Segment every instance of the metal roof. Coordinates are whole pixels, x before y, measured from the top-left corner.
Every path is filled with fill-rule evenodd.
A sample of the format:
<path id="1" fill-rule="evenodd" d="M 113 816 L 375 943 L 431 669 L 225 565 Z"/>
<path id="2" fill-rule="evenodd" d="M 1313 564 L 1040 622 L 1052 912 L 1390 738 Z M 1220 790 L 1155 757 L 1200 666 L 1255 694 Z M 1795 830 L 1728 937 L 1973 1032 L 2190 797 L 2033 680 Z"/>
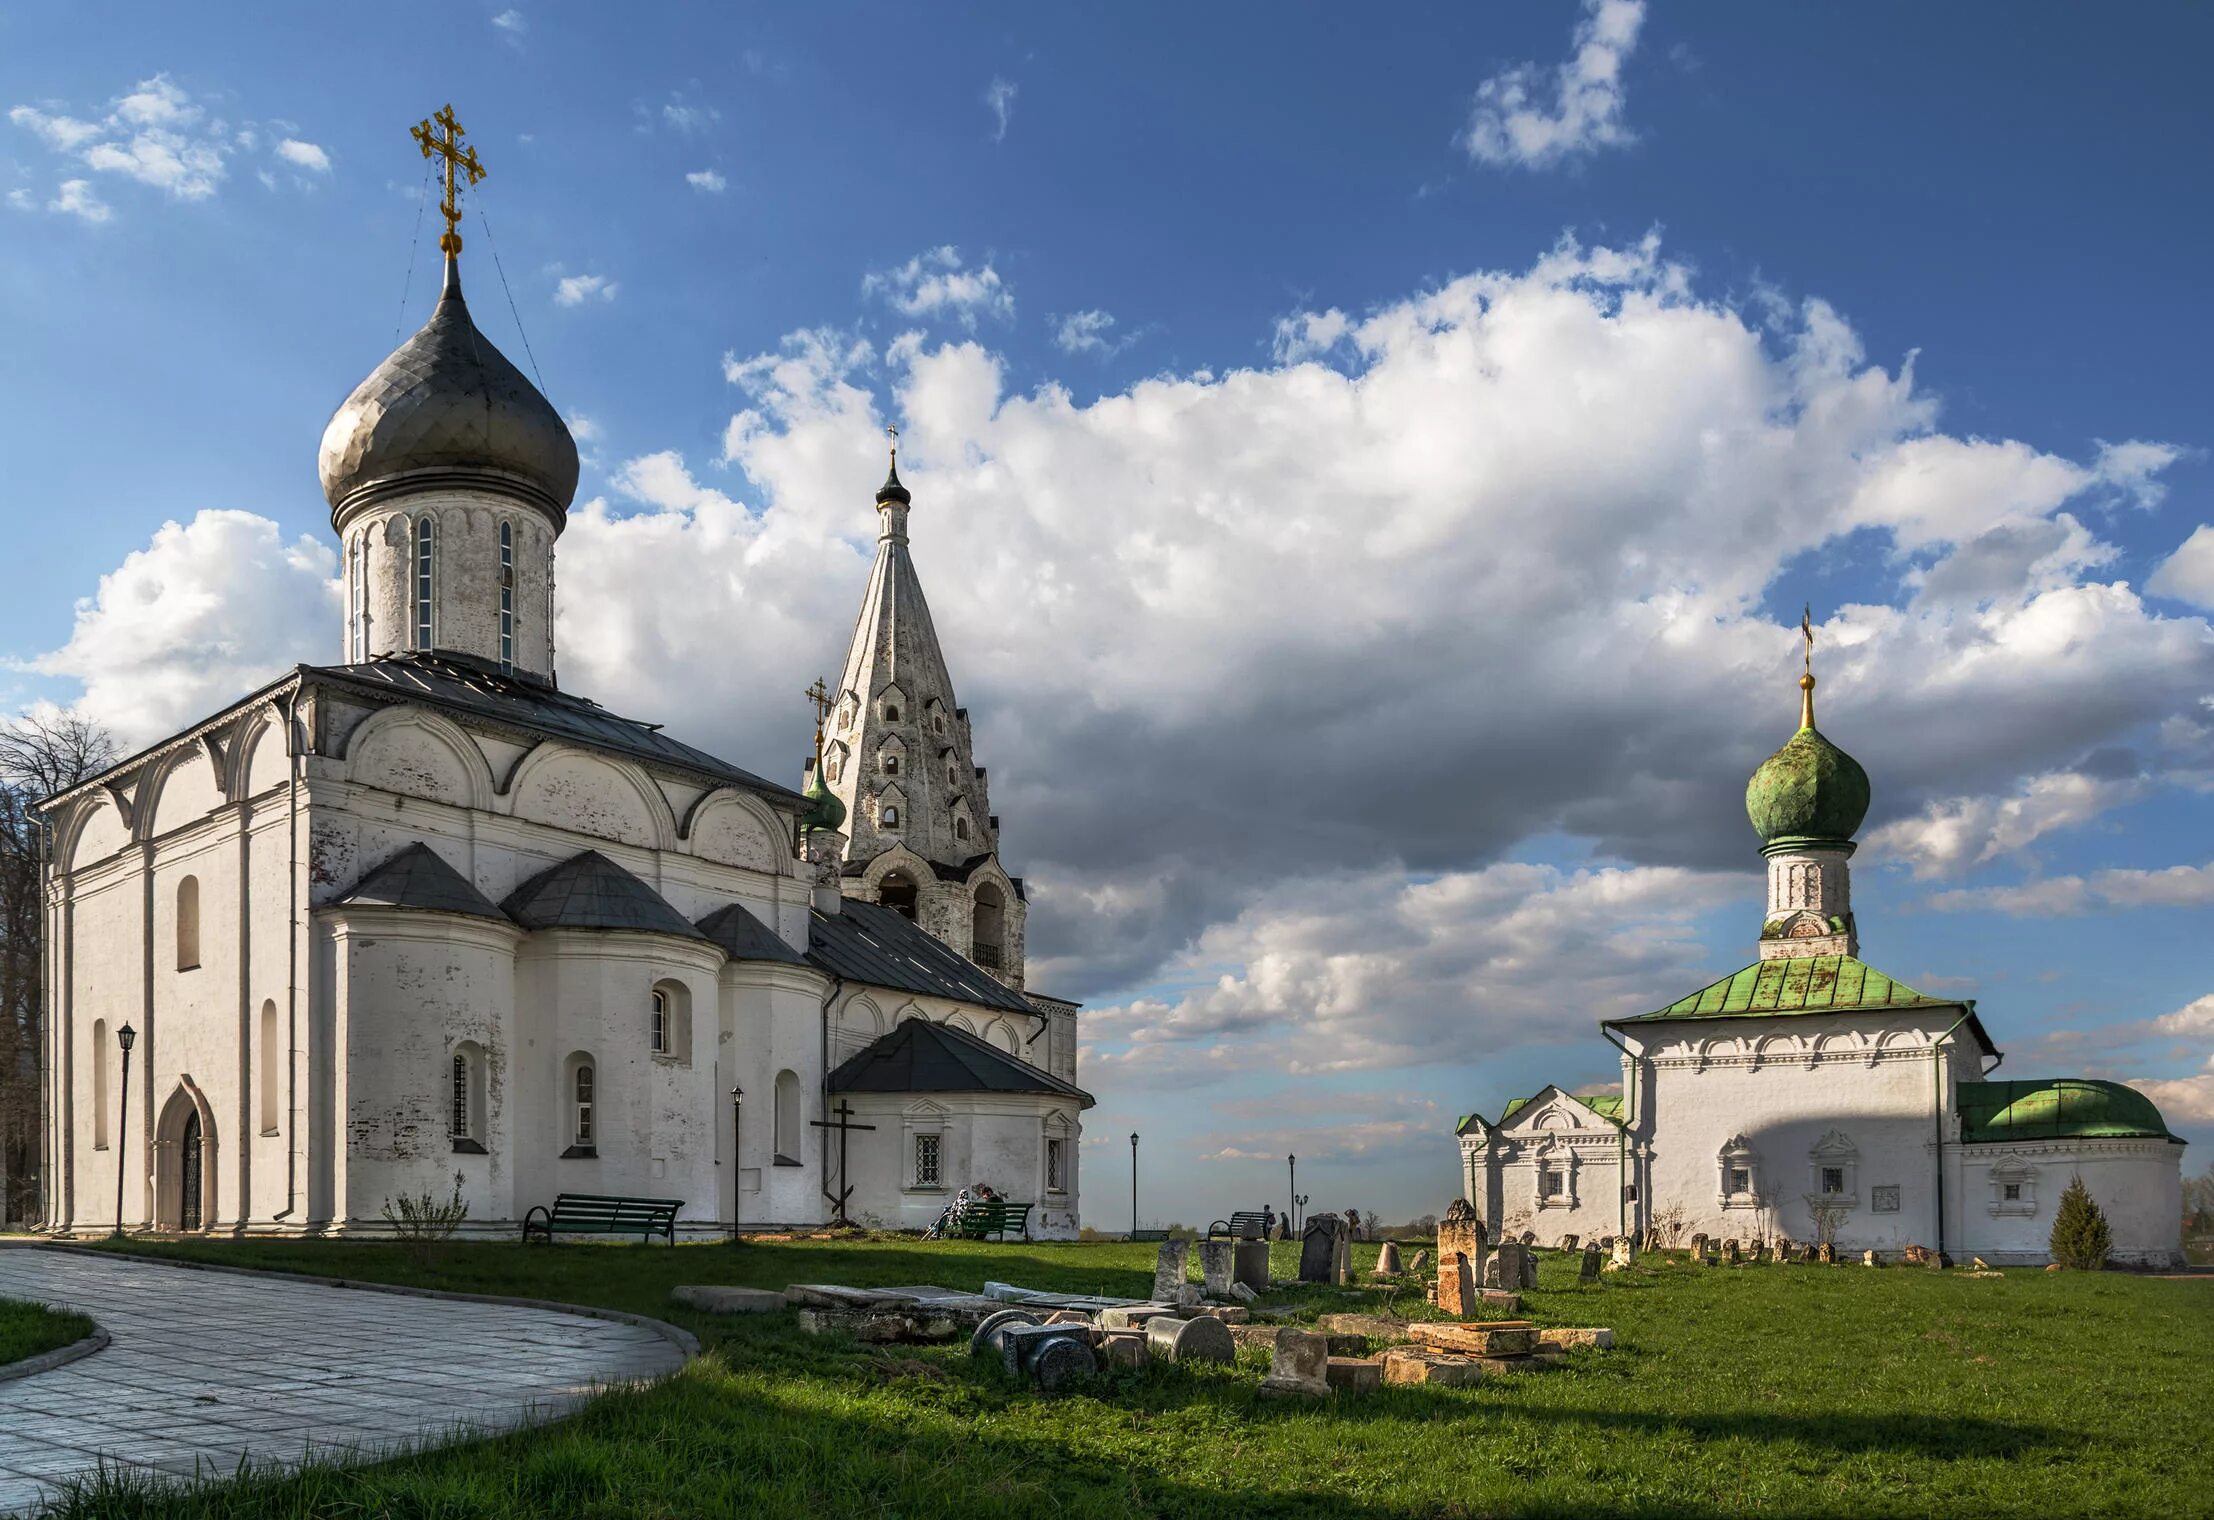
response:
<path id="1" fill-rule="evenodd" d="M 365 876 L 335 901 L 340 905 L 370 905 L 459 914 L 507 921 L 504 913 L 424 842 L 409 844 Z"/>
<path id="2" fill-rule="evenodd" d="M 1606 1022 L 1610 1025 L 1667 1020 L 1825 1013 L 1912 1008 L 1973 1007 L 1957 999 L 1929 998 L 1854 957 L 1844 954 L 1758 961 L 1655 1012 Z"/>
<path id="3" fill-rule="evenodd" d="M 1498 1123 L 1502 1127 L 1518 1113 L 1542 1099 L 1549 1092 L 1557 1092 L 1585 1107 L 1600 1117 L 1619 1127 L 1622 1122 L 1623 1098 L 1618 1094 L 1584 1096 L 1561 1088 L 1556 1084 L 1549 1084 L 1530 1097 L 1511 1099 L 1501 1112 Z M 1470 1115 L 1480 1120 L 1480 1116 Z"/>
<path id="4" fill-rule="evenodd" d="M 528 929 L 591 929 L 657 933 L 697 939 L 706 937 L 640 879 L 598 852 L 588 850 L 530 878 L 501 904 L 505 912 Z"/>
<path id="5" fill-rule="evenodd" d="M 830 1076 L 830 1089 L 835 1092 L 1038 1092 L 1077 1098 L 1087 1108 L 1094 1100 L 1080 1088 L 1004 1052 L 973 1034 L 924 1018 L 909 1018 L 839 1065 Z"/>
<path id="6" fill-rule="evenodd" d="M 809 962 L 827 973 L 854 982 L 944 998 L 1043 1018 L 1033 1005 L 898 912 L 883 906 L 847 899 L 835 915 L 811 912 Z"/>
<path id="7" fill-rule="evenodd" d="M 2068 1138 L 2158 1138 L 2182 1141 L 2170 1133 L 2156 1105 L 2145 1095 L 2121 1083 L 2084 1078 L 1962 1082 L 1956 1088 L 1964 1144 Z"/>
<path id="8" fill-rule="evenodd" d="M 697 921 L 696 926 L 705 937 L 725 951 L 731 960 L 806 965 L 806 956 L 791 947 L 743 906 L 734 903 L 718 909 Z"/>
<path id="9" fill-rule="evenodd" d="M 361 664 L 300 667 L 316 678 L 478 716 L 542 734 L 612 750 L 646 762 L 677 768 L 748 789 L 794 813 L 807 805 L 799 794 L 661 733 L 656 725 L 622 717 L 589 700 L 520 673 L 502 673 L 495 664 L 451 651 L 393 653 Z"/>

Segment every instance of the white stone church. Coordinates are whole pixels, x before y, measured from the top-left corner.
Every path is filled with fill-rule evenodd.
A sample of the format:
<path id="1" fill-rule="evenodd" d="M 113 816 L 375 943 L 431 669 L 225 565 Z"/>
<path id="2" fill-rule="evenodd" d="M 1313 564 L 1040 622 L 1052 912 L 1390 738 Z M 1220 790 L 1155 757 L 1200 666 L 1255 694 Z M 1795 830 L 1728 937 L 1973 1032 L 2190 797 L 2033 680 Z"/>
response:
<path id="1" fill-rule="evenodd" d="M 556 411 L 473 324 L 461 293 L 456 241 L 435 315 L 359 385 L 328 424 L 319 463 L 344 573 L 343 662 L 303 666 L 52 801 L 46 1225 L 55 1231 L 378 1233 L 386 1199 L 462 1188 L 472 1230 L 503 1232 L 563 1191 L 680 1200 L 679 1231 L 707 1233 L 850 1219 L 892 1227 L 928 1225 L 958 1189 L 982 1182 L 1033 1208 L 1033 1235 L 1074 1236 L 1079 1216 L 1076 1005 L 1024 990 L 1024 886 L 1001 865 L 997 823 L 908 549 L 909 495 L 894 471 L 877 495 L 879 545 L 821 755 L 803 793 L 761 778 L 555 684 L 554 555 L 579 478 L 576 445 Z M 134 1034 L 127 1102 L 120 1038 Z"/>
<path id="2" fill-rule="evenodd" d="M 2078 1174 L 2109 1217 L 2117 1262 L 2182 1266 L 2180 1141 L 2147 1097 L 2122 1083 L 2080 1078 L 1994 1080 L 2003 1057 L 1970 1001 L 1925 995 L 1859 960 L 1847 862 L 1871 798 L 1867 774 L 1814 727 L 1811 669 L 1803 678 L 1802 728 L 1751 778 L 1746 805 L 1767 859 L 1768 899 L 1754 963 L 1650 1013 L 1604 1023 L 1601 1032 L 1620 1051 L 1621 1091 L 1584 1096 L 1553 1086 L 1507 1103 L 1495 1121 L 1471 1114 L 1457 1125 L 1462 1192 L 1493 1234 L 1599 1239 L 1673 1225 L 1676 1238 L 1818 1241 L 1827 1233 L 1841 1251 L 1898 1254 L 1909 1244 L 2006 1265 L 2045 1262 L 2056 1201 Z"/>

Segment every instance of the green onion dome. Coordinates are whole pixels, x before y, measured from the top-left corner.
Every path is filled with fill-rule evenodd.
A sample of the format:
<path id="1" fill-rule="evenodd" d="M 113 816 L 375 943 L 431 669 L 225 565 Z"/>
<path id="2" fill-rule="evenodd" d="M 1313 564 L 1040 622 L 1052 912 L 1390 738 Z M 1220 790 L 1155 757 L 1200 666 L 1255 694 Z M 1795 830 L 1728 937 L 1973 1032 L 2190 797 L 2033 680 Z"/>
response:
<path id="1" fill-rule="evenodd" d="M 804 833 L 839 831 L 846 819 L 846 811 L 841 801 L 827 786 L 823 777 L 823 768 L 819 762 L 810 769 L 809 779 L 801 794 L 811 804 L 799 821 Z"/>
<path id="2" fill-rule="evenodd" d="M 1746 791 L 1746 809 L 1753 827 L 1767 844 L 1849 841 L 1866 816 L 1871 798 L 1870 780 L 1860 764 L 1815 729 L 1813 710 L 1814 679 L 1809 673 L 1800 680 L 1803 692 L 1802 727 L 1754 772 Z"/>

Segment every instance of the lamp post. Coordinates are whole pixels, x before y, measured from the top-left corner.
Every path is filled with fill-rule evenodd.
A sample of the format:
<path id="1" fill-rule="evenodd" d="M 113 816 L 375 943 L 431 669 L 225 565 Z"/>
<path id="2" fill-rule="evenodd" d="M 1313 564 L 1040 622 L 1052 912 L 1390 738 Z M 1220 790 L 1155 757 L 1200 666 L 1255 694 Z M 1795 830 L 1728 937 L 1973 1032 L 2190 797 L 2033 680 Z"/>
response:
<path id="1" fill-rule="evenodd" d="M 130 1057 L 137 1032 L 126 1022 L 116 1034 L 122 1057 L 121 1094 L 118 1129 L 118 1191 L 115 1236 L 121 1237 L 123 1230 L 125 1157 L 128 1153 L 125 1141 L 127 1134 Z"/>
<path id="2" fill-rule="evenodd" d="M 735 1240 L 739 1233 L 738 1228 L 742 1190 L 741 1158 L 740 1153 L 742 1087 L 734 1084 L 731 1090 L 733 1151 L 731 1176 L 733 1183 L 732 1235 Z"/>
<path id="3" fill-rule="evenodd" d="M 1295 1238 L 1299 1232 L 1299 1222 L 1297 1216 L 1298 1202 L 1296 1184 L 1296 1154 L 1288 1154 L 1289 1182 L 1293 1214 L 1290 1231 Z"/>
<path id="4" fill-rule="evenodd" d="M 1132 1215 L 1131 1238 L 1135 1239 L 1138 1226 L 1138 1210 L 1137 1195 L 1139 1134 L 1134 1130 L 1130 1136 L 1132 1155 Z"/>

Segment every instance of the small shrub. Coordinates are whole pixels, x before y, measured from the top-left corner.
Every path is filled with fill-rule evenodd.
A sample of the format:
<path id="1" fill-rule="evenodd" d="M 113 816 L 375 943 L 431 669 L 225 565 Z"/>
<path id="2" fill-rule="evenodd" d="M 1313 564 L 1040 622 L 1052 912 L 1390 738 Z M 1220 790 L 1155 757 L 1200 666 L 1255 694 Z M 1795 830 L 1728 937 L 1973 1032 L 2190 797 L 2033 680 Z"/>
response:
<path id="1" fill-rule="evenodd" d="M 2103 1211 L 2092 1197 L 2080 1176 L 2075 1175 L 2061 1196 L 2050 1238 L 2050 1255 L 2055 1263 L 2072 1270 L 2102 1270 L 2111 1249 L 2111 1231 Z"/>
<path id="2" fill-rule="evenodd" d="M 441 1201 L 428 1192 L 415 1196 L 403 1195 L 396 1200 L 387 1197 L 382 1206 L 382 1215 L 418 1265 L 428 1265 L 435 1255 L 438 1245 L 452 1236 L 468 1214 L 469 1208 L 462 1196 L 463 1176 L 456 1172 L 451 1198 Z"/>

